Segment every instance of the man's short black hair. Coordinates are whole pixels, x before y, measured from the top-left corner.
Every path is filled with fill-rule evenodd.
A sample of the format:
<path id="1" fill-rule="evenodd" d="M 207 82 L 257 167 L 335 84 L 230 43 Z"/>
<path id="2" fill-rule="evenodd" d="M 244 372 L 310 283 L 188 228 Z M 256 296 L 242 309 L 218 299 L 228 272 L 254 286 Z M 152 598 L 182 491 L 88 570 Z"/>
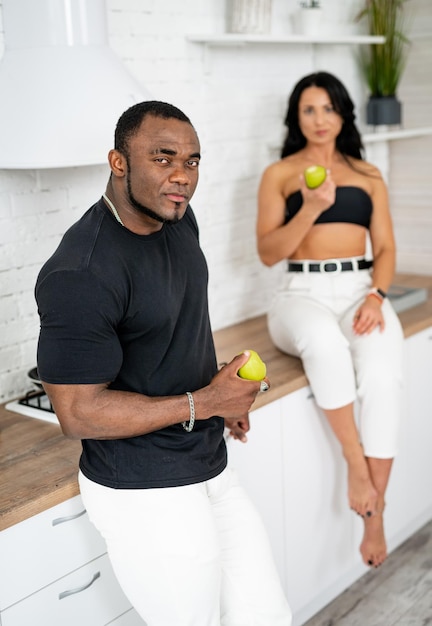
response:
<path id="1" fill-rule="evenodd" d="M 132 106 L 123 113 L 119 119 L 116 126 L 114 138 L 114 148 L 127 157 L 129 153 L 129 140 L 138 130 L 142 122 L 146 116 L 151 115 L 158 118 L 169 119 L 173 118 L 188 123 L 192 126 L 190 119 L 179 109 L 171 104 L 159 101 L 145 101 Z"/>

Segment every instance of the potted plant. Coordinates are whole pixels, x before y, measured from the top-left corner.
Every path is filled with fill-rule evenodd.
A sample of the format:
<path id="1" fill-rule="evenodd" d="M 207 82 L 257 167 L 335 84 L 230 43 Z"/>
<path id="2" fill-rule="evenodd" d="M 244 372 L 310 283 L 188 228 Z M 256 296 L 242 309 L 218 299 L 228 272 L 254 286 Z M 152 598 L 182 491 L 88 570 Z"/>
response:
<path id="1" fill-rule="evenodd" d="M 405 34 L 407 23 L 407 18 L 404 10 L 405 0 L 365 0 L 365 4 L 357 16 L 356 21 L 366 19 L 370 35 L 386 36 L 385 43 L 365 47 L 360 54 L 360 65 L 370 91 L 367 107 L 367 123 L 371 125 L 385 125 L 400 124 L 402 117 L 402 107 L 397 97 L 397 88 L 406 64 L 409 42 Z"/>

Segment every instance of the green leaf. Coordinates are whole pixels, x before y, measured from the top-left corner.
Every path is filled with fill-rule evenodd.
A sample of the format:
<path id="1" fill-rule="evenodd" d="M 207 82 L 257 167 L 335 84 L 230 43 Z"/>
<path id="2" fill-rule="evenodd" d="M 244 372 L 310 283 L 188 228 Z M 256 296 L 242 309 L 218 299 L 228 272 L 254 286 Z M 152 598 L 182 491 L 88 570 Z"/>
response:
<path id="1" fill-rule="evenodd" d="M 359 55 L 359 64 L 372 96 L 396 96 L 396 91 L 405 67 L 410 43 L 405 33 L 407 28 L 408 18 L 405 11 L 406 0 L 365 0 L 365 4 L 356 17 L 356 21 L 367 20 L 369 35 L 385 36 L 386 40 L 384 44 L 376 44 L 363 48 Z"/>

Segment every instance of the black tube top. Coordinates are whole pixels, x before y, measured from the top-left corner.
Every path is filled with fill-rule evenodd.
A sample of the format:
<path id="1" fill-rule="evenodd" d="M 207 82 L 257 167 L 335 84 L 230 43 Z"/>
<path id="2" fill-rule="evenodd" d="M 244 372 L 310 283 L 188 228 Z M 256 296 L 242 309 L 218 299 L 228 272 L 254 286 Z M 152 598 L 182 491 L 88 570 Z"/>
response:
<path id="1" fill-rule="evenodd" d="M 336 187 L 336 198 L 335 203 L 322 213 L 314 223 L 318 224 L 340 222 L 356 224 L 369 229 L 373 207 L 371 199 L 367 192 L 358 187 L 352 186 Z M 303 203 L 302 195 L 300 189 L 287 197 L 285 208 L 285 224 L 289 222 L 300 209 Z"/>

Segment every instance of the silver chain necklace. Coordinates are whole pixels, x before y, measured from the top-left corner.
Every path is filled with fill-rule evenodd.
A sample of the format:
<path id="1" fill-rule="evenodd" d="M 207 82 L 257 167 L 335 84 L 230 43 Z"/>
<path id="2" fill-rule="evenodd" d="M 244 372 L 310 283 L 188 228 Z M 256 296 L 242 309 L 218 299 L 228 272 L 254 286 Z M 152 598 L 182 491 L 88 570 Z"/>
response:
<path id="1" fill-rule="evenodd" d="M 114 205 L 104 192 L 104 194 L 102 196 L 105 200 L 109 206 L 113 214 L 119 223 L 124 227 L 125 227 Z"/>

